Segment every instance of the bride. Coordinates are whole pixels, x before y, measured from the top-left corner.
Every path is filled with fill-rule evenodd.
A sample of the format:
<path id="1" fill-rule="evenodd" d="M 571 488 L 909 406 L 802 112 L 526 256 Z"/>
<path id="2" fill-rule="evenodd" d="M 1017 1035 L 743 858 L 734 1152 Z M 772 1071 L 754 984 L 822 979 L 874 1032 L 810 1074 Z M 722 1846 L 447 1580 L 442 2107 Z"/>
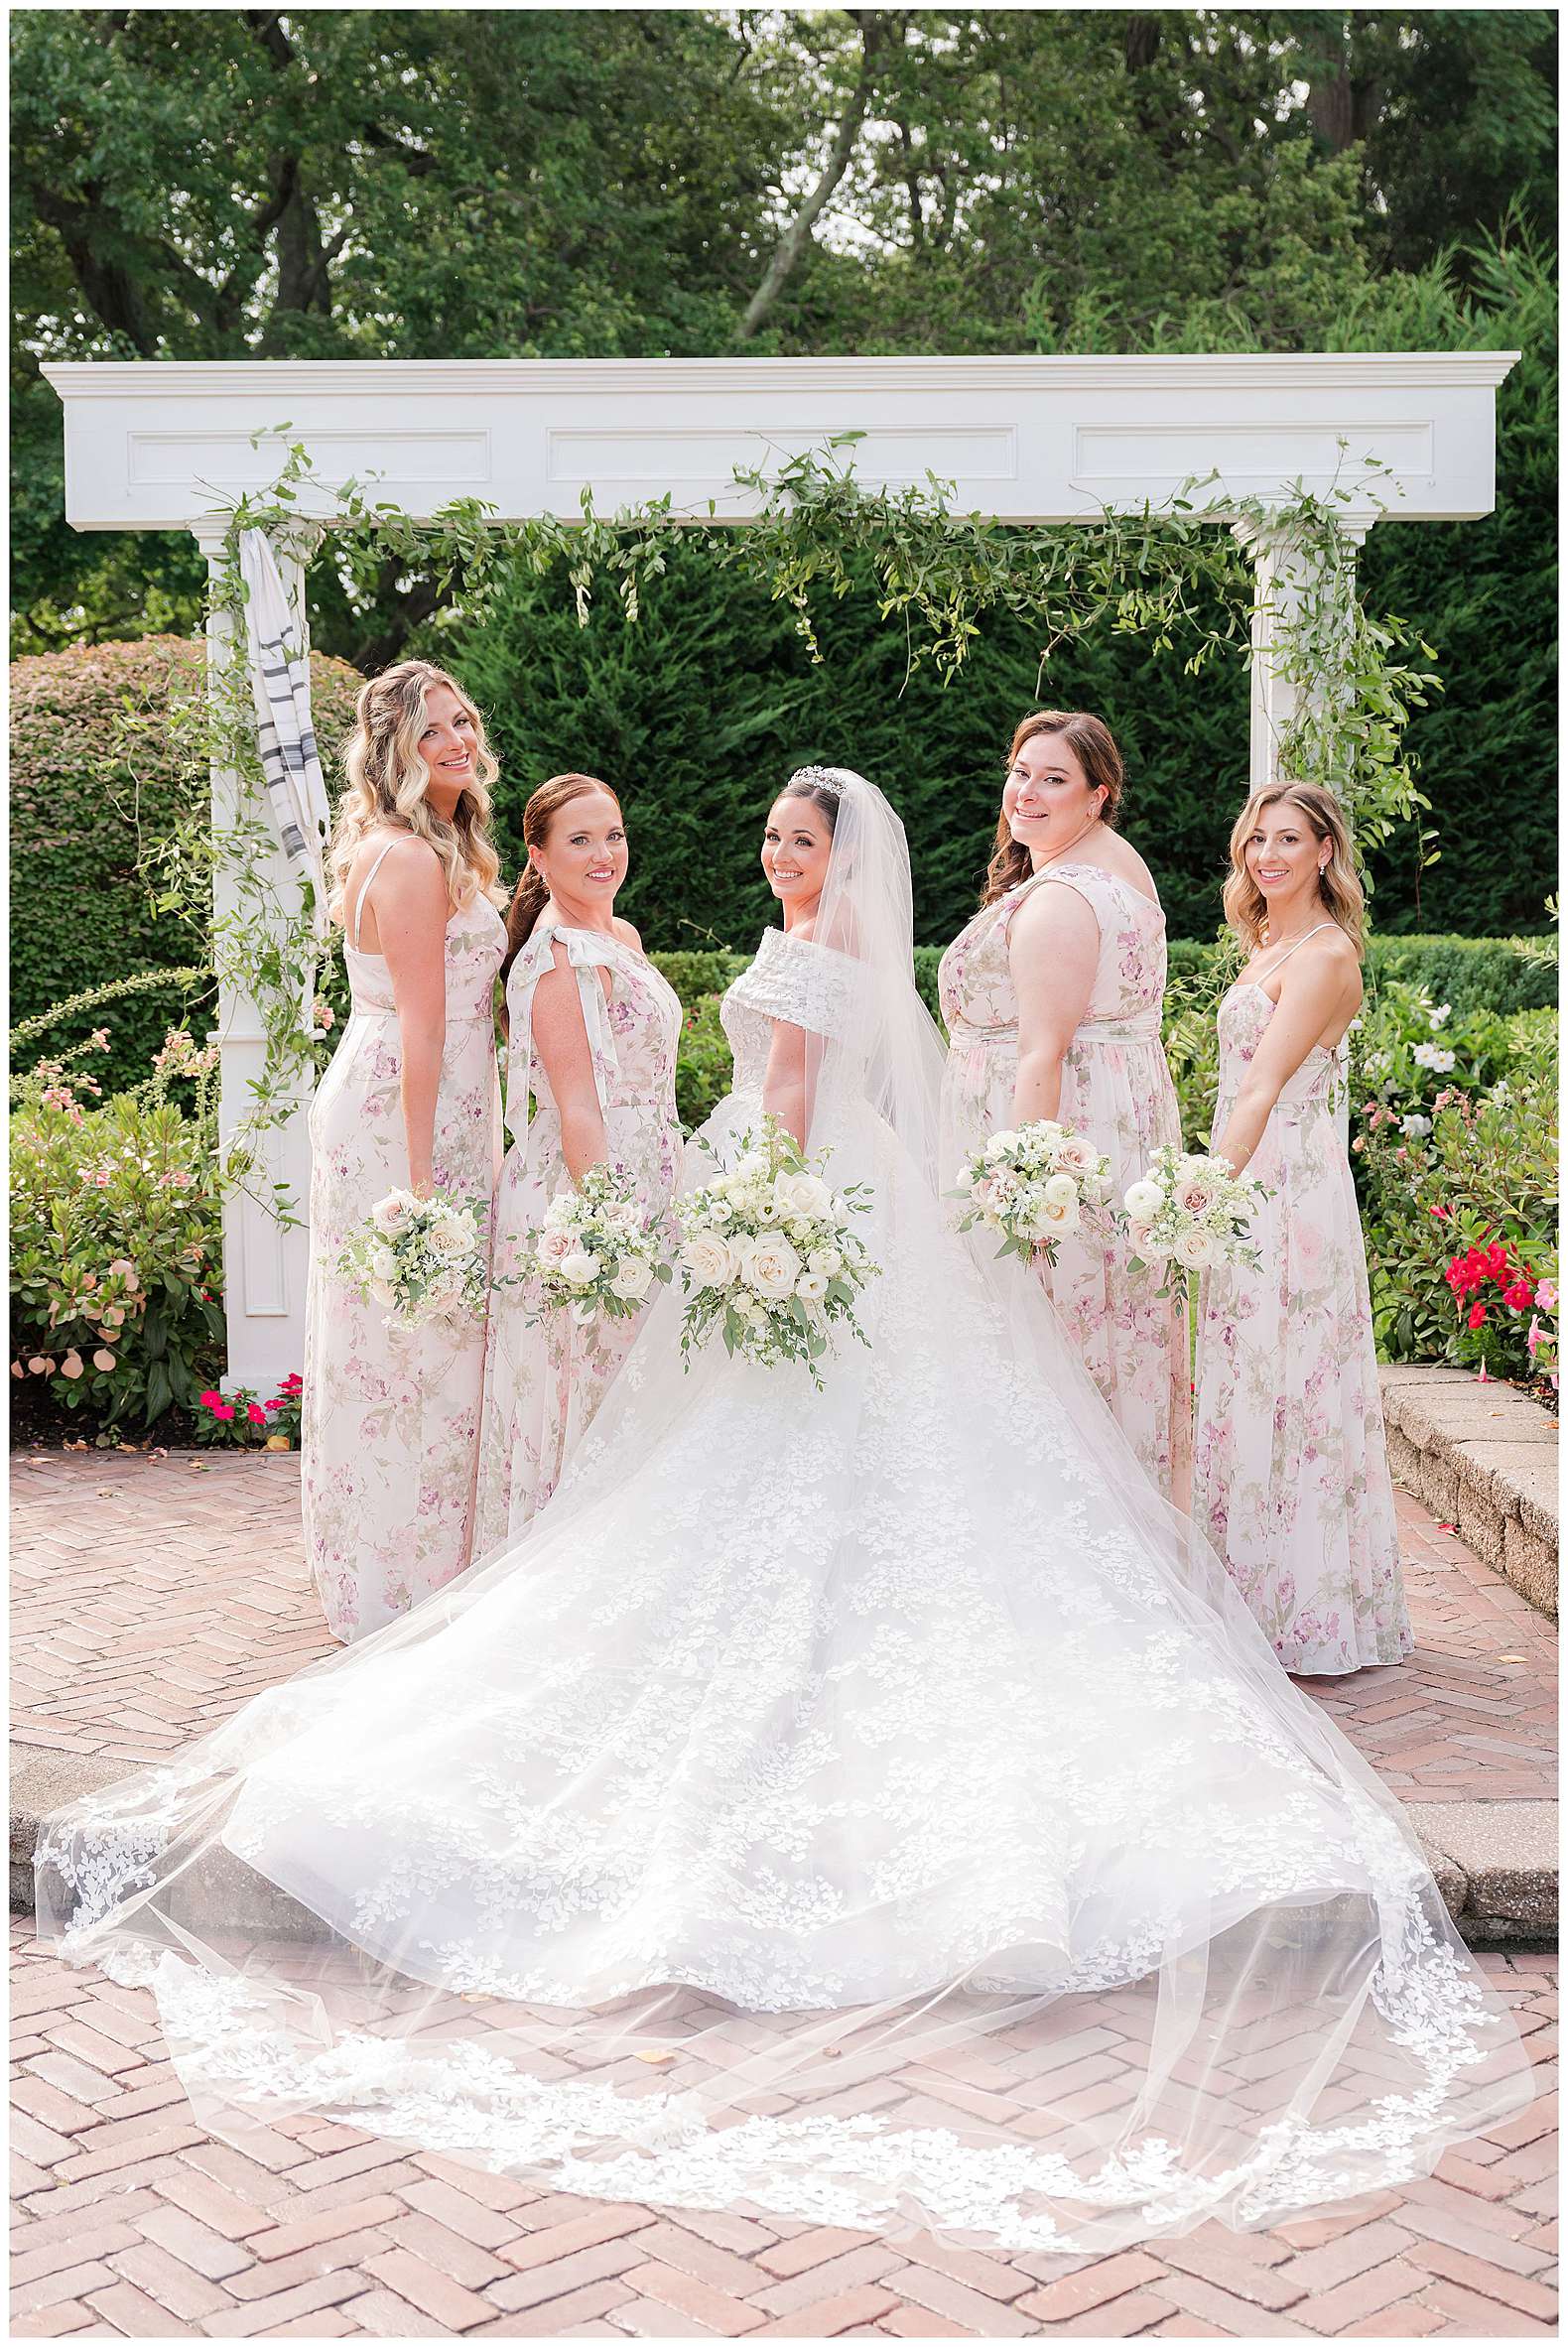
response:
<path id="1" fill-rule="evenodd" d="M 935 1170 L 941 1043 L 912 986 L 910 874 L 902 826 L 879 791 L 847 770 L 805 768 L 772 810 L 763 859 L 786 916 L 724 999 L 735 1085 L 704 1135 L 721 1159 L 774 1108 L 844 1184 L 875 1191 L 860 1230 L 881 1268 L 858 1307 L 868 1345 L 841 1344 L 820 1395 L 796 1369 L 767 1372 L 711 1346 L 683 1374 L 678 1293 L 659 1303 L 556 1497 L 530 1532 L 380 1633 L 262 1697 L 178 1761 L 52 1819 L 38 1852 L 39 1917 L 66 1956 L 150 1985 L 196 2114 L 227 2135 L 306 2111 L 577 2193 L 891 2232 L 925 2225 L 1022 2250 L 1097 2251 L 1220 2218 L 1249 2228 L 1412 2177 L 1529 2097 L 1518 2038 L 1460 1944 L 1401 1814 L 1337 1732 L 1288 1682 L 1213 1555 L 1155 1495 L 1062 1338 L 1037 1285 L 947 1229 Z"/>

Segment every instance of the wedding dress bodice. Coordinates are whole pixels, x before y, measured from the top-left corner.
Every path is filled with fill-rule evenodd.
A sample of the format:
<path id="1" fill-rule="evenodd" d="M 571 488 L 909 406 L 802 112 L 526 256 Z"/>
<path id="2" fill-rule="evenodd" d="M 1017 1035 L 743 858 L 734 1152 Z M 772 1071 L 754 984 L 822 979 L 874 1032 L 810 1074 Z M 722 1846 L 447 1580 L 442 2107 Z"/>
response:
<path id="1" fill-rule="evenodd" d="M 841 1056 L 846 1068 L 860 1064 L 853 1047 L 866 982 L 861 964 L 835 949 L 770 928 L 764 931 L 755 960 L 727 989 L 720 1006 L 720 1020 L 733 1055 L 733 1094 L 750 1097 L 761 1093 L 775 1022 L 785 1021 L 834 1043 L 852 1047 Z"/>

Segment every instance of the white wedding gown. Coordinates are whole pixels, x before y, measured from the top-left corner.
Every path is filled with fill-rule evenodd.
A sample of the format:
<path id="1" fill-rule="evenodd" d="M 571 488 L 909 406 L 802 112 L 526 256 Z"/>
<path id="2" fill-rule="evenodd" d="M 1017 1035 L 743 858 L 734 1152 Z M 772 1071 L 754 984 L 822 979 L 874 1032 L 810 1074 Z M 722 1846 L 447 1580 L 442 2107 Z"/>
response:
<path id="1" fill-rule="evenodd" d="M 831 1147 L 830 1178 L 874 1185 L 864 1348 L 841 1342 L 819 1396 L 802 1371 L 760 1371 L 714 1349 L 682 1373 L 679 1294 L 666 1294 L 533 1534 L 378 1636 L 263 1697 L 180 1761 L 52 1821 L 39 1855 L 40 1917 L 68 1955 L 152 1984 L 192 2102 L 225 2134 L 302 2109 L 581 2193 L 887 2231 L 922 2224 L 1015 2248 L 1094 2250 L 1222 2218 L 1254 2226 L 1410 2177 L 1528 2098 L 1513 2027 L 1456 1939 L 1421 1854 L 1374 1777 L 1282 1673 L 1216 1561 L 1154 1496 L 1060 1337 L 1035 1283 L 948 1231 L 929 1160 L 933 1072 L 909 978 L 903 835 L 878 795 L 847 778 L 834 868 L 856 847 L 837 927 L 855 955 L 770 933 L 723 1004 L 736 1084 L 709 1130 L 720 1152 L 756 1118 L 775 1020 L 814 1037 L 813 1148 Z M 267 1922 L 245 1872 L 280 1888 Z"/>

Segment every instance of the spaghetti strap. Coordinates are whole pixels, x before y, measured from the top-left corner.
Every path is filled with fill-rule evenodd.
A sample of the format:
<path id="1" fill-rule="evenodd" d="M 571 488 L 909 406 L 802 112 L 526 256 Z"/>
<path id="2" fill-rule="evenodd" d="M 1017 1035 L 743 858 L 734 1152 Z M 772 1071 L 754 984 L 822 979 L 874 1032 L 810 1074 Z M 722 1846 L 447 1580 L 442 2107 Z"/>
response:
<path id="1" fill-rule="evenodd" d="M 359 939 L 364 903 L 381 863 L 395 841 L 388 839 L 375 857 L 368 873 L 358 893 L 355 905 L 353 927 L 350 942 L 355 951 L 359 951 Z"/>
<path id="2" fill-rule="evenodd" d="M 1294 952 L 1314 935 L 1339 925 L 1332 921 L 1326 921 L 1316 925 L 1283 951 L 1274 962 L 1266 966 L 1258 978 L 1249 982 L 1255 986 L 1260 986 L 1262 978 L 1273 975 Z"/>

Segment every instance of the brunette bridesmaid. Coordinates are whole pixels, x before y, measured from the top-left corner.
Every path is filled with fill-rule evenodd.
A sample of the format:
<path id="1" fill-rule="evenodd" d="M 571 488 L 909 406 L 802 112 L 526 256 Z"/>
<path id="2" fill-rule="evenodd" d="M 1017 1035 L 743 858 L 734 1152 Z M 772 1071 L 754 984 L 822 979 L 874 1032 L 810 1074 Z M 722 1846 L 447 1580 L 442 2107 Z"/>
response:
<path id="1" fill-rule="evenodd" d="M 943 1167 L 949 1185 L 966 1155 L 996 1130 L 1051 1116 L 1074 1127 L 1111 1159 L 1114 1199 L 1145 1171 L 1158 1144 L 1181 1144 L 1178 1104 L 1161 1043 L 1161 1011 L 1166 976 L 1165 918 L 1147 865 L 1113 828 L 1123 792 L 1123 764 L 1110 728 L 1093 714 L 1047 712 L 1024 717 L 1013 736 L 982 908 L 943 956 L 939 985 L 950 1042 L 943 1101 Z M 1139 1460 L 1165 1497 L 1185 1507 L 1190 1474 L 1190 1385 L 1187 1312 L 1180 1292 L 1162 1302 L 1154 1276 L 1132 1267 L 1124 1238 L 1086 1227 L 1061 1243 L 1054 1272 L 1041 1257 L 1041 1277 L 1063 1324 Z"/>
<path id="2" fill-rule="evenodd" d="M 607 1162 L 629 1171 L 645 1208 L 661 1214 L 673 1199 L 681 1160 L 674 1077 L 682 1017 L 680 1000 L 642 953 L 636 929 L 613 913 L 629 850 L 615 794 L 592 777 L 572 772 L 543 784 L 526 803 L 523 827 L 529 861 L 508 916 L 506 1122 L 511 1137 L 496 1205 L 496 1264 L 498 1285 L 492 1300 L 483 1414 L 477 1555 L 518 1534 L 548 1498 L 637 1335 L 645 1312 L 580 1326 L 564 1308 L 539 1319 L 528 1273 L 531 1245 L 552 1197 L 594 1165 Z"/>
<path id="3" fill-rule="evenodd" d="M 364 686 L 345 762 L 349 780 L 330 850 L 333 916 L 342 922 L 353 1012 L 312 1107 L 311 1251 L 302 1429 L 304 1522 L 309 1563 L 330 1630 L 345 1642 L 367 1635 L 453 1579 L 468 1562 L 484 1349 L 482 1319 L 395 1330 L 338 1275 L 340 1249 L 393 1187 L 490 1202 L 499 1154 L 499 1103 L 494 1034 L 495 983 L 505 945 L 496 854 L 489 838 L 490 788 L 498 770 L 473 704 L 441 668 L 408 660 Z"/>
<path id="4" fill-rule="evenodd" d="M 1234 829 L 1224 908 L 1249 959 L 1218 1009 L 1221 1065 L 1213 1153 L 1255 1175 L 1269 1192 L 1253 1224 L 1262 1270 L 1227 1266 L 1205 1275 L 1199 1332 L 1194 1520 L 1209 1537 L 1288 1671 L 1325 1676 L 1400 1661 L 1411 1651 L 1377 1375 L 1365 1252 L 1347 1146 L 1346 1033 L 1361 1006 L 1363 899 L 1343 811 L 1324 789 L 1284 784 L 1253 796 Z"/>

